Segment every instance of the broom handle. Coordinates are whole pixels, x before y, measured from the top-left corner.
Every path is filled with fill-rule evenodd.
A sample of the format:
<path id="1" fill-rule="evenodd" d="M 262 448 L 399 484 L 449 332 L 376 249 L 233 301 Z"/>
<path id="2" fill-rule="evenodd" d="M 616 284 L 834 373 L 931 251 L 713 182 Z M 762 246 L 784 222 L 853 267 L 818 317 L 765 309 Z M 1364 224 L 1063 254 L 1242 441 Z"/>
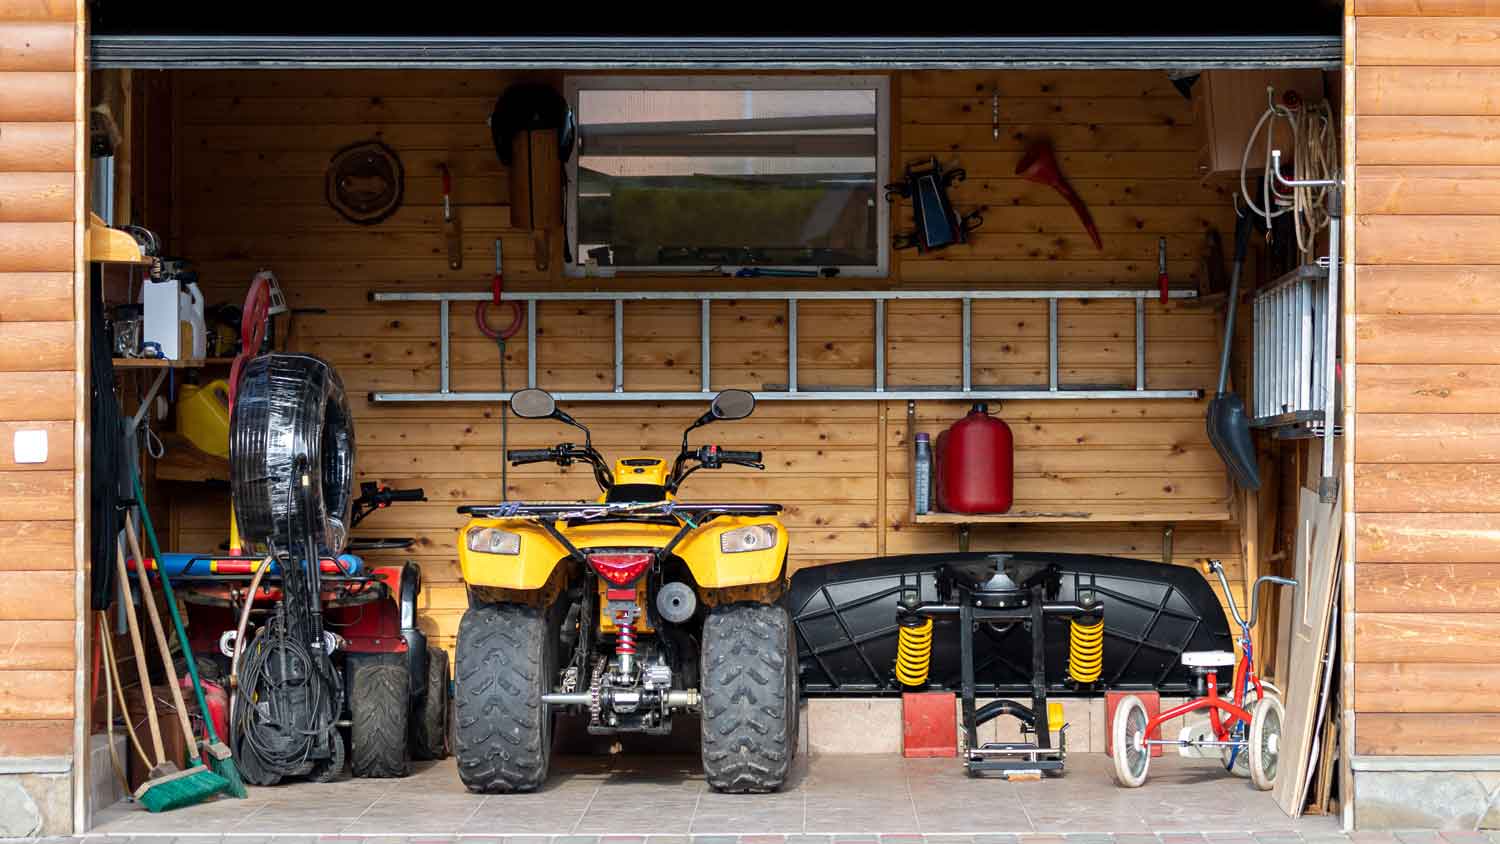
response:
<path id="1" fill-rule="evenodd" d="M 139 476 L 133 463 L 128 462 L 133 487 L 133 491 L 151 549 L 156 559 L 160 560 L 162 556 L 153 524 L 146 506 L 144 493 Z M 211 718 L 206 716 L 209 711 L 194 659 L 186 659 L 187 665 L 193 684 L 196 699 L 201 711 L 205 715 L 204 724 L 211 744 L 216 744 L 220 742 Z M 180 641 L 186 643 L 188 638 L 178 609 L 170 579 L 164 572 L 161 581 L 168 608 L 174 624 L 175 631 Z"/>
<path id="2" fill-rule="evenodd" d="M 145 563 L 135 531 L 134 519 L 128 510 L 125 515 L 126 533 L 131 551 L 137 561 L 136 571 L 152 628 L 160 651 L 165 673 L 170 682 L 173 701 L 177 711 L 178 720 L 183 731 L 190 760 L 196 765 L 200 760 L 196 748 L 198 739 L 194 736 L 165 633 L 151 590 Z M 186 639 L 179 638 L 185 661 L 194 659 Z M 157 558 L 159 571 L 165 579 L 165 573 L 161 568 L 161 559 Z M 205 708 L 202 712 L 204 719 L 209 717 Z"/>
<path id="3" fill-rule="evenodd" d="M 155 766 L 162 766 L 166 761 L 161 734 L 150 683 L 149 673 L 134 607 L 130 599 L 129 578 L 125 562 L 123 546 L 116 537 L 116 562 L 121 592 L 121 598 L 125 611 L 141 686 L 144 705 L 156 756 Z"/>
<path id="4" fill-rule="evenodd" d="M 131 744 L 148 769 L 151 763 L 130 720 L 123 689 L 119 678 L 115 672 L 117 668 L 113 647 L 104 615 L 105 611 L 100 610 L 100 635 L 105 655 L 105 680 L 109 685 L 110 701 L 117 701 L 120 707 L 125 729 Z"/>

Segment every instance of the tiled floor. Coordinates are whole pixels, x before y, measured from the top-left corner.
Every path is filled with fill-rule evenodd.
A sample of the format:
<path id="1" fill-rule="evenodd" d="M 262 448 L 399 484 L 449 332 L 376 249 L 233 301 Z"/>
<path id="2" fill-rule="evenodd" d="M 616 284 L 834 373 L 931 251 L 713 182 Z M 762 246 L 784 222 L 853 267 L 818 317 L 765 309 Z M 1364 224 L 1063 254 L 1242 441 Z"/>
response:
<path id="1" fill-rule="evenodd" d="M 1246 780 L 1228 777 L 1216 763 L 1169 756 L 1153 761 L 1151 780 L 1139 790 L 1118 789 L 1109 776 L 1109 760 L 1100 754 L 1073 754 L 1065 777 L 1034 782 L 969 779 L 955 759 L 907 760 L 894 755 L 802 757 L 784 791 L 767 795 L 723 795 L 706 788 L 696 758 L 650 756 L 558 757 L 546 789 L 531 795 L 480 796 L 464 791 L 451 760 L 422 766 L 412 777 L 400 780 L 354 780 L 253 789 L 249 800 L 224 799 L 156 816 L 122 803 L 99 814 L 93 835 L 184 835 L 188 834 L 447 837 L 458 835 L 511 836 L 747 836 L 760 835 L 891 836 L 1026 833 L 1090 833 L 1139 834 L 1171 844 L 1176 832 L 1285 833 L 1289 842 L 1338 832 L 1332 818 L 1286 818 L 1267 793 L 1254 791 Z"/>

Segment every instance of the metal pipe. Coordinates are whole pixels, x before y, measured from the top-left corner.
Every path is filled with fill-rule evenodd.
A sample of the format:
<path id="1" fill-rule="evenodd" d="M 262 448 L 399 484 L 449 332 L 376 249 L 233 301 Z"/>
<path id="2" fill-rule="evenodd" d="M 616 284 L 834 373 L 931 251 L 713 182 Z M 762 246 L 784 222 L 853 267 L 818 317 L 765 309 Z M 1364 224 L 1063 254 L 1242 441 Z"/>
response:
<path id="1" fill-rule="evenodd" d="M 1135 313 L 1135 354 L 1136 388 L 1139 392 L 1145 390 L 1145 299 L 1137 298 L 1134 303 Z"/>
<path id="2" fill-rule="evenodd" d="M 1057 300 L 1053 298 L 1048 300 L 1048 334 L 1049 356 L 1049 391 L 1059 391 L 1059 346 L 1058 313 Z"/>
<path id="3" fill-rule="evenodd" d="M 798 361 L 797 334 L 798 301 L 794 298 L 788 298 L 787 306 L 788 364 L 787 362 L 788 382 L 787 391 L 791 393 L 798 393 L 798 378 L 797 365 Z"/>
<path id="4" fill-rule="evenodd" d="M 966 296 L 962 300 L 962 389 L 966 393 L 972 389 L 972 300 Z"/>
<path id="5" fill-rule="evenodd" d="M 700 379 L 701 391 L 706 393 L 711 391 L 711 304 L 709 299 L 703 299 L 700 303 Z"/>
<path id="6" fill-rule="evenodd" d="M 506 300 L 533 302 L 548 301 L 747 301 L 786 301 L 794 299 L 812 301 L 876 301 L 989 300 L 1089 300 L 1158 298 L 1159 291 L 1139 289 L 1064 289 L 1004 290 L 814 290 L 790 292 L 758 290 L 738 291 L 637 291 L 615 292 L 585 291 L 505 291 Z M 492 301 L 492 293 L 485 291 L 451 291 L 419 292 L 373 291 L 368 295 L 371 302 L 463 301 Z M 1198 299 L 1197 290 L 1175 289 L 1168 292 L 1171 299 Z"/>
<path id="7" fill-rule="evenodd" d="M 938 387 L 928 389 L 914 388 L 877 392 L 867 389 L 803 389 L 795 393 L 783 390 L 753 390 L 757 400 L 829 401 L 908 400 L 967 400 L 976 399 L 992 401 L 1033 400 L 1161 400 L 1202 398 L 1204 392 L 1198 389 L 1141 391 L 1130 388 L 1062 388 L 1054 390 L 1043 387 L 975 387 L 969 391 Z M 699 402 L 712 398 L 712 393 L 697 391 L 635 391 L 619 393 L 611 391 L 561 391 L 553 394 L 558 401 L 584 402 L 601 401 L 661 402 L 689 401 Z M 376 391 L 369 394 L 370 400 L 377 403 L 462 402 L 496 403 L 510 401 L 513 392 L 388 392 Z"/>
<path id="8" fill-rule="evenodd" d="M 537 361 L 538 357 L 537 338 L 537 300 L 533 299 L 526 302 L 527 344 L 527 360 L 528 388 L 537 388 Z M 514 294 L 506 294 L 511 298 L 515 298 Z M 509 401 L 508 393 L 503 401 Z M 376 301 L 381 301 L 377 294 Z"/>
<path id="9" fill-rule="evenodd" d="M 875 389 L 878 393 L 884 390 L 886 382 L 885 364 L 886 344 L 886 312 L 884 299 L 878 299 L 874 301 L 875 313 Z"/>
<path id="10" fill-rule="evenodd" d="M 614 392 L 623 392 L 624 341 L 623 324 L 623 300 L 616 299 L 614 303 Z"/>
<path id="11" fill-rule="evenodd" d="M 450 303 L 447 299 L 440 303 L 440 390 L 444 393 L 450 392 Z"/>

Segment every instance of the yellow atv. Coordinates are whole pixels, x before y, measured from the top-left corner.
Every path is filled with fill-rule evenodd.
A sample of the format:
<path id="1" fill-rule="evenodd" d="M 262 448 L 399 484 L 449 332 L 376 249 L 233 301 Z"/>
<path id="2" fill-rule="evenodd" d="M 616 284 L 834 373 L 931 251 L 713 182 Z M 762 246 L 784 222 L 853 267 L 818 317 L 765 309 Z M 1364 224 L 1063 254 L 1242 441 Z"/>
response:
<path id="1" fill-rule="evenodd" d="M 460 624 L 456 646 L 457 754 L 460 776 L 471 792 L 496 793 L 534 790 L 546 781 L 555 716 L 564 710 L 586 717 L 590 734 L 669 733 L 676 713 L 695 712 L 702 716 L 702 763 L 710 786 L 729 792 L 765 792 L 783 785 L 797 742 L 798 685 L 796 651 L 788 613 L 781 604 L 789 543 L 777 504 L 683 503 L 676 494 L 692 472 L 732 465 L 763 469 L 760 452 L 729 451 L 712 444 L 690 448 L 687 435 L 704 424 L 750 416 L 756 400 L 749 391 L 727 390 L 684 432 L 681 451 L 671 464 L 657 457 L 628 457 L 610 467 L 592 444 L 587 428 L 562 411 L 546 391 L 531 389 L 516 392 L 509 404 L 518 417 L 557 420 L 583 430 L 585 443 L 507 452 L 512 465 L 542 462 L 589 463 L 603 494 L 593 503 L 505 503 L 459 507 L 470 519 L 459 538 L 459 556 L 471 603 Z"/>

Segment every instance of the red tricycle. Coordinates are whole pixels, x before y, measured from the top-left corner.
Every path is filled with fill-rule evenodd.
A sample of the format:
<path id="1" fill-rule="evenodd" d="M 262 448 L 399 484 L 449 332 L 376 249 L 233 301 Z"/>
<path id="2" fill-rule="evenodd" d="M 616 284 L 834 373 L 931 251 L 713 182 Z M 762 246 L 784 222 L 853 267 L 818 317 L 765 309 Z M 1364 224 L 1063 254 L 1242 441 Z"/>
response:
<path id="1" fill-rule="evenodd" d="M 1196 698 L 1150 718 L 1142 699 L 1133 695 L 1120 699 L 1111 726 L 1110 745 L 1117 783 L 1133 789 L 1146 782 L 1153 746 L 1172 746 L 1182 748 L 1218 748 L 1226 769 L 1234 773 L 1247 768 L 1252 783 L 1260 790 L 1270 790 L 1275 783 L 1283 714 L 1281 701 L 1267 694 L 1255 669 L 1250 632 L 1257 620 L 1259 588 L 1264 582 L 1296 587 L 1296 580 L 1270 575 L 1258 577 L 1251 589 L 1251 606 L 1248 620 L 1240 615 L 1220 560 L 1207 560 L 1204 572 L 1218 575 L 1229 610 L 1239 628 L 1242 654 L 1227 699 L 1218 692 L 1218 670 L 1237 664 L 1233 651 L 1184 651 L 1181 662 L 1193 673 Z M 1193 736 L 1188 729 L 1177 739 L 1150 739 L 1169 720 L 1206 708 L 1211 728 Z"/>

